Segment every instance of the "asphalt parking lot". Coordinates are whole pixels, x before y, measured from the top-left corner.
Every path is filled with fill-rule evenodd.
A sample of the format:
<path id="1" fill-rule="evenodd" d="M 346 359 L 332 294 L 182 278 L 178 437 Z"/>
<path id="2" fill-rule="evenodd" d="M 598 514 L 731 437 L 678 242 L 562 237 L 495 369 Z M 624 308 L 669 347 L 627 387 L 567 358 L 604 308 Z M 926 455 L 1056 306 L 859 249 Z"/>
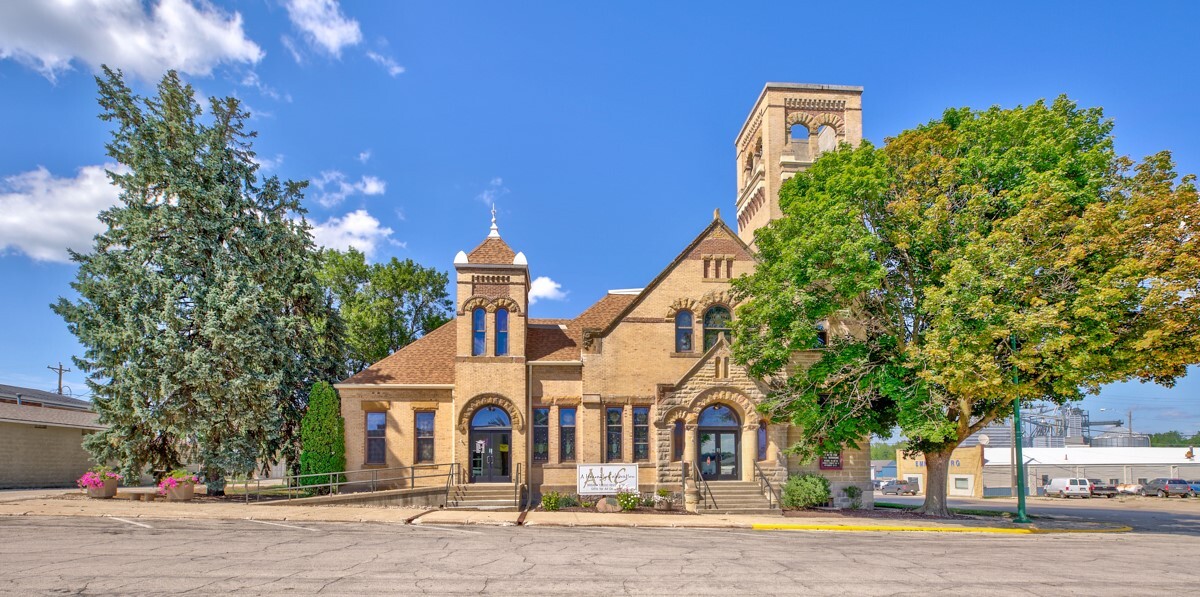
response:
<path id="1" fill-rule="evenodd" d="M 681 529 L 492 527 L 446 527 L 372 523 L 300 523 L 230 520 L 186 520 L 14 516 L 0 519 L 0 594 L 277 594 L 284 593 L 363 594 L 659 594 L 859 594 L 886 595 L 1141 594 L 1192 587 L 1200 580 L 1194 554 L 1200 553 L 1200 536 L 1132 533 L 1095 535 L 958 535 L 931 533 L 851 533 Z"/>
<path id="2" fill-rule="evenodd" d="M 1030 497 L 1027 501 L 1027 512 L 1031 515 L 1043 515 L 1059 517 L 1073 517 L 1122 525 L 1131 525 L 1138 533 L 1159 533 L 1200 535 L 1200 498 L 1167 498 L 1128 496 L 1121 496 L 1116 498 L 1066 498 Z M 1017 500 L 1010 498 L 976 499 L 950 497 L 948 502 L 952 508 L 965 508 L 1010 511 L 1015 512 Z M 874 496 L 875 502 L 884 502 L 917 505 L 923 503 L 923 496 L 907 496 L 885 495 L 877 491 Z"/>

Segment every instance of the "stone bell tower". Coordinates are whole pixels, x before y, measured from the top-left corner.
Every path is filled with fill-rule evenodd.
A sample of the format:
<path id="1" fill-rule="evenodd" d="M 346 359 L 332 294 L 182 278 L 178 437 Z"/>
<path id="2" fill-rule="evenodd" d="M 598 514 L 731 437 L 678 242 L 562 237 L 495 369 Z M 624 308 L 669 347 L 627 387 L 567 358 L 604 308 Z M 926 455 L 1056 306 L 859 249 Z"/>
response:
<path id="1" fill-rule="evenodd" d="M 737 172 L 736 218 L 739 237 L 748 244 L 753 244 L 754 231 L 781 216 L 778 197 L 781 184 L 797 172 L 809 168 L 820 153 L 835 148 L 841 143 L 860 144 L 862 137 L 861 98 L 863 87 L 854 86 L 784 83 L 767 83 L 750 112 L 735 141 Z"/>

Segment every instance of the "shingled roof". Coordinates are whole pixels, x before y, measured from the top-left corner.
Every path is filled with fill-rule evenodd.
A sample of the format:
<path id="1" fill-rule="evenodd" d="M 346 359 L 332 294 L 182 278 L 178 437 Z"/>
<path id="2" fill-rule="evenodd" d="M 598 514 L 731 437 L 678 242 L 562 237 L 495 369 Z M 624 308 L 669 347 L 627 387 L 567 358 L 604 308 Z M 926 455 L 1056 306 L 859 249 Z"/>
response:
<path id="1" fill-rule="evenodd" d="M 20 423 L 38 425 L 98 430 L 105 429 L 99 422 L 97 413 L 90 410 L 45 406 L 36 406 L 4 402 L 0 402 L 0 422 Z"/>
<path id="2" fill-rule="evenodd" d="M 499 236 L 487 238 L 479 245 L 468 254 L 468 261 L 472 264 L 498 264 L 509 265 L 513 264 L 516 254 Z"/>
<path id="3" fill-rule="evenodd" d="M 528 361 L 578 361 L 580 357 L 580 341 L 576 334 L 573 334 L 571 328 L 572 320 L 562 319 L 531 319 L 527 331 L 527 341 L 526 356 Z"/>
<path id="4" fill-rule="evenodd" d="M 364 370 L 343 381 L 344 384 L 454 384 L 454 362 L 457 339 L 455 318 L 450 321 Z"/>

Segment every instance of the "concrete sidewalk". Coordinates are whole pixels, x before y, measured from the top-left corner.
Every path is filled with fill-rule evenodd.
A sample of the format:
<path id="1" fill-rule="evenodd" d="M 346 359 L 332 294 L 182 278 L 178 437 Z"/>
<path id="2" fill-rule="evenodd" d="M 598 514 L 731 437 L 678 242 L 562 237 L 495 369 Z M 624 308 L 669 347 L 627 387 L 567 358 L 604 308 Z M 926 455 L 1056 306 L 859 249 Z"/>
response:
<path id="1" fill-rule="evenodd" d="M 123 499 L 96 500 L 87 498 L 78 490 L 42 490 L 6 495 L 0 501 L 0 516 L 62 516 L 179 519 L 202 519 L 404 523 L 436 525 L 470 525 L 515 526 L 521 522 L 521 512 L 480 511 L 337 505 L 319 506 L 246 504 L 234 501 L 148 502 Z M 1039 519 L 1034 525 L 1017 525 L 1001 518 L 986 517 L 946 520 L 903 518 L 876 518 L 836 515 L 787 518 L 776 516 L 631 514 L 627 513 L 563 512 L 532 511 L 525 514 L 523 525 L 537 527 L 731 528 L 769 530 L 988 533 L 1111 532 L 1130 529 L 1116 525 L 1064 519 Z"/>

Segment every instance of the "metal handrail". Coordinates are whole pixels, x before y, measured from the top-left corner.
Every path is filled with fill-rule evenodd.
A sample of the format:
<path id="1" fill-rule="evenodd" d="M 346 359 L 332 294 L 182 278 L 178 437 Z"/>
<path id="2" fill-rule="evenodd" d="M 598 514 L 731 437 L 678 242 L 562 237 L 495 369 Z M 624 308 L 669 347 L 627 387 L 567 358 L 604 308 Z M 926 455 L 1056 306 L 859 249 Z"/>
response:
<path id="1" fill-rule="evenodd" d="M 715 498 L 711 494 L 710 488 L 697 467 L 692 466 L 693 479 L 697 484 L 697 488 L 703 501 L 704 509 L 715 509 L 718 507 Z M 711 500 L 711 506 L 708 504 Z"/>
<path id="2" fill-rule="evenodd" d="M 515 463 L 514 486 L 514 498 L 513 505 L 519 505 L 520 503 L 522 480 L 522 463 Z"/>
<path id="3" fill-rule="evenodd" d="M 777 505 L 781 507 L 781 498 L 756 461 L 754 464 L 754 473 L 760 484 L 760 489 L 768 499 L 769 504 L 769 508 L 774 509 Z"/>
<path id="4" fill-rule="evenodd" d="M 327 488 L 330 494 L 337 494 L 347 487 L 363 486 L 366 491 L 378 491 L 381 483 L 398 482 L 403 485 L 407 482 L 407 488 L 416 488 L 416 479 L 437 478 L 445 477 L 448 482 L 458 474 L 457 463 L 432 463 L 397 467 L 349 470 L 327 473 L 314 473 L 271 478 L 246 479 L 242 483 L 246 503 L 250 501 L 251 494 L 255 495 L 256 500 L 261 501 L 265 491 L 273 491 L 283 488 L 285 499 L 292 500 L 293 493 L 306 492 L 316 489 Z M 448 466 L 447 472 L 439 472 L 417 475 L 417 469 L 435 469 Z M 328 479 L 323 483 L 313 483 L 305 480 L 319 478 Z M 254 490 L 250 487 L 252 480 L 254 484 Z M 268 487 L 263 487 L 265 481 Z"/>

